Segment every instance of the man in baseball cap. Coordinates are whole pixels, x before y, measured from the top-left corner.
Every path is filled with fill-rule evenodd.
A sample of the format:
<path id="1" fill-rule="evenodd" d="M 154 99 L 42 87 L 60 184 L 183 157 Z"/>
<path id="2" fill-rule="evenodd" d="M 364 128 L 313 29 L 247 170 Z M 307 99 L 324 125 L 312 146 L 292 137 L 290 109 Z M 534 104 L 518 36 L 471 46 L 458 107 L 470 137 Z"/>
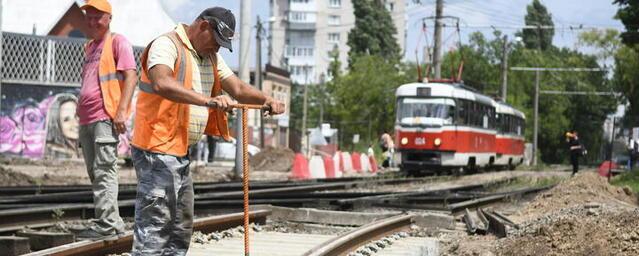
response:
<path id="1" fill-rule="evenodd" d="M 191 24 L 179 24 L 171 31 L 154 39 L 145 49 L 140 59 L 142 66 L 134 121 L 135 125 L 131 145 L 132 158 L 138 179 L 133 242 L 131 256 L 162 255 L 187 255 L 193 231 L 194 199 L 193 181 L 191 175 L 188 148 L 199 142 L 203 134 L 230 140 L 227 112 L 235 102 L 269 106 L 271 115 L 284 113 L 284 104 L 241 80 L 228 67 L 219 52 L 221 47 L 232 50 L 231 43 L 234 35 L 235 18 L 229 9 L 218 7 L 205 9 Z"/>
<path id="2" fill-rule="evenodd" d="M 118 184 L 117 147 L 120 134 L 126 133 L 130 102 L 137 82 L 136 65 L 132 47 L 128 40 L 122 35 L 110 32 L 110 25 L 112 18 L 112 9 L 110 3 L 106 0 L 89 0 L 81 8 L 85 13 L 86 33 L 90 40 L 85 47 L 85 57 L 82 68 L 82 79 L 78 103 L 77 114 L 80 126 L 79 139 L 88 175 L 92 184 L 95 209 L 95 219 L 90 227 L 79 232 L 76 237 L 83 239 L 102 239 L 116 238 L 125 231 L 124 223 L 119 214 L 118 201 Z"/>
<path id="3" fill-rule="evenodd" d="M 233 14 L 230 10 L 220 7 L 215 7 L 204 10 L 198 17 L 198 19 L 202 19 L 207 21 L 212 27 L 214 31 L 214 36 L 217 43 L 221 46 L 228 49 L 232 52 L 232 45 L 231 41 L 234 35 L 235 25 L 235 18 Z"/>

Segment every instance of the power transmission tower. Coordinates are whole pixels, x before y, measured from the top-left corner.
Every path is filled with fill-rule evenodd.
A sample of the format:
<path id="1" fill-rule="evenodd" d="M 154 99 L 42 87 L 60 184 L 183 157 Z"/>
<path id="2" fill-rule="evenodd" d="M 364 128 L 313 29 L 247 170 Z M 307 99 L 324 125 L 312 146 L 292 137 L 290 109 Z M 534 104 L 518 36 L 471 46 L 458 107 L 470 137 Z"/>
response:
<path id="1" fill-rule="evenodd" d="M 435 21 L 434 40 L 435 39 L 433 51 L 434 51 L 433 58 L 434 71 L 435 79 L 441 79 L 441 52 L 442 40 L 441 36 L 442 32 L 442 20 L 441 22 L 443 11 L 443 0 L 437 0 L 436 5 L 436 14 Z"/>

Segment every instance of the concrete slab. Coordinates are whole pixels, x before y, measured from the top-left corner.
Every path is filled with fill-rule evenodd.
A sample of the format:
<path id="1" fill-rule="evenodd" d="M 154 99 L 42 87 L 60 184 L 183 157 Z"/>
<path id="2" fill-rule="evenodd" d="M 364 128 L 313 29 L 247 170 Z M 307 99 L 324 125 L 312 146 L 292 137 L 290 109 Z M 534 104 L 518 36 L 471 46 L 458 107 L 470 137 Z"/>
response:
<path id="1" fill-rule="evenodd" d="M 453 229 L 456 227 L 455 220 L 453 216 L 448 214 L 434 213 L 426 213 L 422 214 L 418 214 L 414 219 L 416 225 L 426 228 L 433 229 Z"/>
<path id="2" fill-rule="evenodd" d="M 0 236 L 0 256 L 15 256 L 30 253 L 30 248 L 29 239 L 24 237 L 8 236 Z"/>
<path id="3" fill-rule="evenodd" d="M 397 215 L 399 213 L 387 213 L 383 214 L 377 213 L 350 212 L 336 211 L 320 210 L 309 208 L 291 208 L 271 206 L 270 209 L 272 212 L 270 219 L 275 220 L 314 223 L 335 225 L 356 226 L 361 226 L 382 219 Z"/>
<path id="4" fill-rule="evenodd" d="M 255 256 L 298 256 L 311 249 L 317 245 L 334 237 L 327 235 L 301 234 L 270 232 L 263 232 L 255 233 L 250 233 L 250 255 Z M 243 237 L 233 237 L 235 238 L 226 239 L 208 244 L 192 244 L 186 256 L 207 256 L 212 255 L 221 256 L 242 255 L 244 251 Z"/>

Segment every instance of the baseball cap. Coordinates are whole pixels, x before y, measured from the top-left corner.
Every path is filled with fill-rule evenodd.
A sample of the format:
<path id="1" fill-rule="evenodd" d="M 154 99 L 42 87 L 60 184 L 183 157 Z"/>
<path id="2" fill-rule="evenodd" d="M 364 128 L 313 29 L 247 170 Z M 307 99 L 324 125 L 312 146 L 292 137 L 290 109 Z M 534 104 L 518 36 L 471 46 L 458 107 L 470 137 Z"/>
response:
<path id="1" fill-rule="evenodd" d="M 110 3 L 106 0 L 88 0 L 85 5 L 84 4 L 81 8 L 82 10 L 86 10 L 87 8 L 92 7 L 100 11 L 105 13 L 112 14 L 112 8 Z"/>
<path id="2" fill-rule="evenodd" d="M 234 35 L 235 25 L 235 17 L 231 11 L 225 8 L 219 7 L 212 7 L 204 10 L 198 17 L 199 19 L 203 19 L 208 21 L 211 25 L 214 31 L 214 36 L 216 41 L 219 45 L 228 49 L 232 52 L 232 45 L 231 41 Z"/>

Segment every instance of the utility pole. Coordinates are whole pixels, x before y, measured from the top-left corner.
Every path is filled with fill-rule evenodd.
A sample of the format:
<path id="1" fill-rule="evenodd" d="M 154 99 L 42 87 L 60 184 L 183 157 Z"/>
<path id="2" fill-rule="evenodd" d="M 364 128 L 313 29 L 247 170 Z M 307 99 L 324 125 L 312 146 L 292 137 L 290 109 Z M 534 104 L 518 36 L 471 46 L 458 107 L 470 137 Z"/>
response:
<path id="1" fill-rule="evenodd" d="M 258 90 L 262 91 L 262 73 L 261 50 L 261 44 L 262 40 L 263 26 L 261 22 L 259 15 L 257 18 L 256 31 L 256 57 L 255 80 L 255 86 Z M 260 135 L 260 147 L 263 148 L 265 147 L 264 128 L 264 117 L 262 113 L 258 110 L 255 111 L 259 115 Z"/>
<path id="2" fill-rule="evenodd" d="M 250 83 L 250 77 L 247 58 L 249 53 L 250 19 L 250 14 L 251 0 L 242 0 L 240 4 L 241 5 L 240 20 L 241 25 L 240 30 L 240 58 L 239 62 L 240 64 L 239 71 L 240 79 L 245 82 Z M 242 133 L 243 135 L 242 122 L 242 111 L 237 111 L 235 124 L 236 126 L 236 141 L 235 164 L 234 171 L 235 179 L 242 177 L 243 171 L 243 152 L 242 148 L 243 142 Z"/>
<path id="3" fill-rule="evenodd" d="M 302 128 L 302 140 L 306 142 L 307 153 L 306 151 L 304 154 L 308 156 L 308 152 L 310 152 L 310 146 L 308 142 L 306 131 L 307 112 L 307 108 L 308 80 L 308 64 L 303 66 L 305 77 L 304 91 L 303 98 L 303 107 Z"/>
<path id="4" fill-rule="evenodd" d="M 535 82 L 534 103 L 534 114 L 533 145 L 533 149 L 532 160 L 533 166 L 537 166 L 537 162 L 538 140 L 538 115 L 539 93 L 540 75 L 540 71 L 538 70 L 536 71 Z"/>
<path id="5" fill-rule="evenodd" d="M 3 65 L 2 57 L 3 55 L 3 47 L 2 20 L 2 13 L 3 11 L 2 0 L 0 0 L 0 70 L 2 69 Z M 1 112 L 2 92 L 2 81 L 3 75 L 4 74 L 0 73 L 0 110 Z"/>
<path id="6" fill-rule="evenodd" d="M 504 35 L 503 44 L 503 50 L 501 63 L 502 81 L 502 87 L 501 94 L 502 102 L 506 103 L 507 101 L 507 84 L 508 62 L 508 52 L 509 50 L 508 39 L 507 35 Z"/>
<path id="7" fill-rule="evenodd" d="M 541 72 L 600 72 L 605 71 L 605 69 L 593 68 L 554 68 L 532 67 L 511 67 L 510 70 L 514 71 L 518 71 L 535 72 L 535 81 L 534 102 L 533 123 L 534 121 L 533 134 L 533 152 L 532 159 L 533 165 L 537 165 L 537 156 L 536 156 L 538 149 L 538 109 L 539 105 L 538 105 L 540 90 L 540 80 Z M 543 91 L 544 93 L 551 94 L 561 94 L 554 91 Z M 562 94 L 583 94 L 583 92 L 566 92 Z M 603 94 L 603 92 L 599 92 L 596 94 Z"/>
<path id="8" fill-rule="evenodd" d="M 434 40 L 435 38 L 434 46 L 433 63 L 434 67 L 435 79 L 441 79 L 441 61 L 442 33 L 442 20 L 441 22 L 443 11 L 443 0 L 437 0 L 436 5 L 436 14 L 435 21 Z"/>

